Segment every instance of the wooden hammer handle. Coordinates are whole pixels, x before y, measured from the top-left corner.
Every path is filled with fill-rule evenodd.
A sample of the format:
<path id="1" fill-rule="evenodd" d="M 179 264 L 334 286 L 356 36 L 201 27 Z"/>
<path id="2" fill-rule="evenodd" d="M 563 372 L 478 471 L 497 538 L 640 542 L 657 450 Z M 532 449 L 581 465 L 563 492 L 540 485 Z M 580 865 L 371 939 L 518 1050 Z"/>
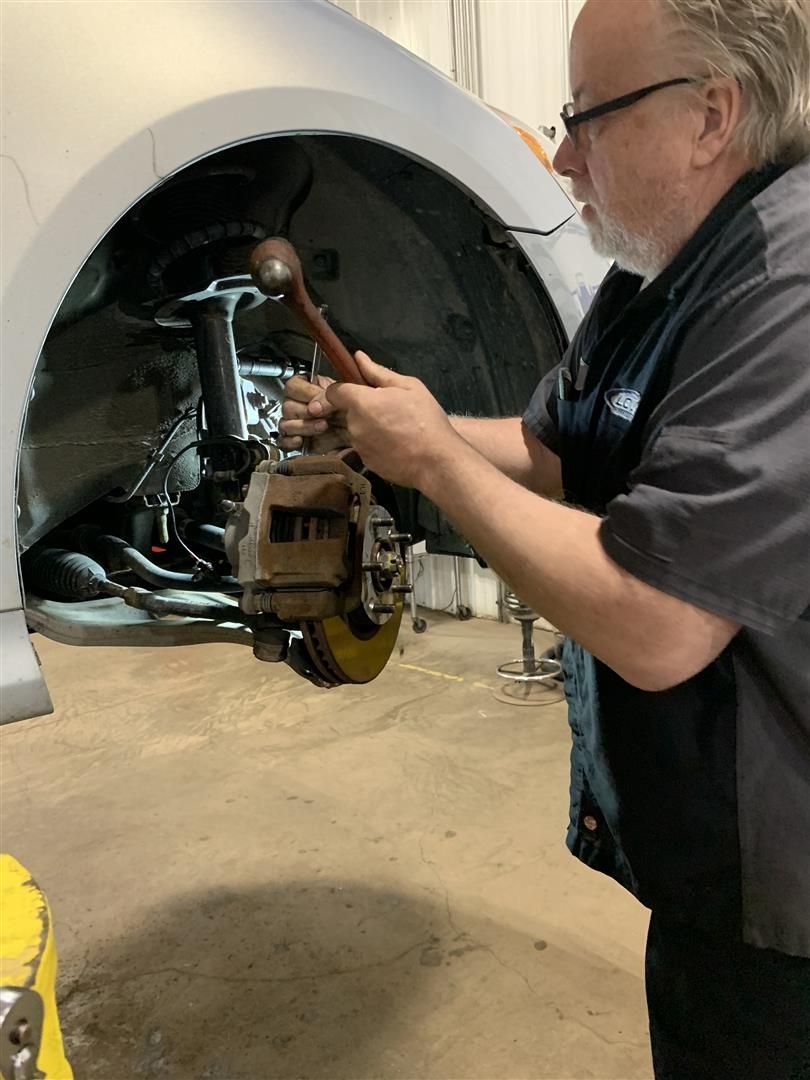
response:
<path id="1" fill-rule="evenodd" d="M 257 287 L 267 295 L 281 301 L 298 317 L 330 361 L 341 380 L 361 385 L 365 383 L 354 358 L 318 310 L 307 293 L 300 261 L 292 244 L 279 236 L 262 241 L 253 251 L 250 258 L 250 270 Z"/>

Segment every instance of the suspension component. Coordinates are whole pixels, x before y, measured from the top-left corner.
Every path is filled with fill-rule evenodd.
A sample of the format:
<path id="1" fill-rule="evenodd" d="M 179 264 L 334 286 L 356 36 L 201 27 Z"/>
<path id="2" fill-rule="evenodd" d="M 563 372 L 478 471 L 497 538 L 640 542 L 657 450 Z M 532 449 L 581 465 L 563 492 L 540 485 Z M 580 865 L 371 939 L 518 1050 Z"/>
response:
<path id="1" fill-rule="evenodd" d="M 245 274 L 212 281 L 205 287 L 171 299 L 158 310 L 154 319 L 160 326 L 175 328 L 193 327 L 208 434 L 214 437 L 234 436 L 245 441 L 248 435 L 240 378 L 240 364 L 236 352 L 233 331 L 233 320 L 237 310 L 253 308 L 267 299 Z M 229 460 L 227 448 L 219 448 L 211 453 L 216 468 L 225 467 Z"/>
<path id="2" fill-rule="evenodd" d="M 370 480 L 347 463 L 345 454 L 294 457 L 279 463 L 262 463 L 252 475 L 244 501 L 233 505 L 225 529 L 226 554 L 243 589 L 242 610 L 250 615 L 264 614 L 301 629 L 303 644 L 322 685 L 368 681 L 381 672 L 393 649 L 402 615 L 402 595 L 410 590 L 406 559 L 389 512 L 373 503 Z"/>
<path id="3" fill-rule="evenodd" d="M 107 577 L 105 568 L 85 554 L 60 548 L 37 547 L 23 557 L 22 570 L 26 587 L 35 593 L 67 600 L 83 600 L 98 596 Z"/>

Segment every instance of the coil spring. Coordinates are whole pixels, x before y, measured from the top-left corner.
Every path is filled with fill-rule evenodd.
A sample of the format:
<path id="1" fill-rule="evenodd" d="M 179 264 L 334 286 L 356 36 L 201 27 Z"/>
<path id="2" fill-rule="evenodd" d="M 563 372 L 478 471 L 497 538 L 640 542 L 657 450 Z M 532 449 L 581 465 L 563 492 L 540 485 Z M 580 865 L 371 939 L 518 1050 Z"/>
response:
<path id="1" fill-rule="evenodd" d="M 147 271 L 147 285 L 158 296 L 164 291 L 164 278 L 168 270 L 188 256 L 216 244 L 245 244 L 266 239 L 267 230 L 259 223 L 251 221 L 211 222 L 181 235 L 157 253 Z M 219 273 L 221 277 L 244 267 L 246 260 L 242 255 L 235 260 L 228 260 L 228 251 L 220 252 Z"/>
<path id="2" fill-rule="evenodd" d="M 533 622 L 540 618 L 538 614 L 521 600 L 514 592 L 507 592 L 504 597 L 503 603 L 505 608 L 514 619 L 519 622 Z"/>

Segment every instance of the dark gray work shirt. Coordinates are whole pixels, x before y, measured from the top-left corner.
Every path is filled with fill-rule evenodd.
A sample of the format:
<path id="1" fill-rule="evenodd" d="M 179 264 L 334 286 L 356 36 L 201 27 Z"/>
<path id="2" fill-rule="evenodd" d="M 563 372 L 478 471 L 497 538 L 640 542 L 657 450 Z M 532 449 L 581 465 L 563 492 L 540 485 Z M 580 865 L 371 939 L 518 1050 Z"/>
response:
<path id="1" fill-rule="evenodd" d="M 763 946 L 810 957 L 810 158 L 790 168 L 775 166 L 744 176 L 719 203 L 667 270 L 643 290 L 639 277 L 613 268 L 607 276 L 561 365 L 541 382 L 523 419 L 529 429 L 560 456 L 566 500 L 604 516 L 599 536 L 608 555 L 631 574 L 666 593 L 736 621 L 742 628 L 721 655 L 697 676 L 663 693 L 641 692 L 571 641 L 565 648 L 566 688 L 573 739 L 569 847 L 589 865 L 611 874 L 654 910 Z"/>

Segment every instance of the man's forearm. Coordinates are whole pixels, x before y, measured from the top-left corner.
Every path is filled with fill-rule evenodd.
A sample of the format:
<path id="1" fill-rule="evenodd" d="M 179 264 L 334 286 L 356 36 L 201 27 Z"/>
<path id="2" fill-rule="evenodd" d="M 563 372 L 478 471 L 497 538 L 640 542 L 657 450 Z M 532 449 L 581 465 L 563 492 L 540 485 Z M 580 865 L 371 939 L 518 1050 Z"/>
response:
<path id="1" fill-rule="evenodd" d="M 503 418 L 480 418 L 460 416 L 450 416 L 450 422 L 457 433 L 491 464 L 515 481 L 537 493 L 559 498 L 561 487 L 559 459 L 528 432 L 519 417 Z"/>
<path id="2" fill-rule="evenodd" d="M 728 644 L 740 627 L 734 621 L 657 589 L 629 573 L 608 557 L 600 538 L 600 519 L 526 490 L 529 477 L 540 478 L 531 488 L 547 492 L 561 472 L 559 458 L 516 420 L 486 421 L 458 419 L 452 425 L 437 401 L 418 379 L 395 374 L 358 352 L 357 363 L 368 385 L 334 384 L 325 391 L 330 405 L 347 413 L 347 428 L 368 469 L 393 482 L 421 490 L 456 526 L 458 530 L 529 606 L 535 609 L 631 683 L 644 690 L 659 690 L 678 684 L 704 669 Z"/>
<path id="3" fill-rule="evenodd" d="M 719 653 L 735 631 L 734 625 L 655 589 L 624 571 L 607 556 L 599 538 L 600 518 L 537 496 L 505 478 L 459 439 L 452 446 L 438 449 L 418 486 L 442 510 L 493 569 L 530 605 L 629 681 L 643 689 L 662 689 L 694 674 Z"/>

